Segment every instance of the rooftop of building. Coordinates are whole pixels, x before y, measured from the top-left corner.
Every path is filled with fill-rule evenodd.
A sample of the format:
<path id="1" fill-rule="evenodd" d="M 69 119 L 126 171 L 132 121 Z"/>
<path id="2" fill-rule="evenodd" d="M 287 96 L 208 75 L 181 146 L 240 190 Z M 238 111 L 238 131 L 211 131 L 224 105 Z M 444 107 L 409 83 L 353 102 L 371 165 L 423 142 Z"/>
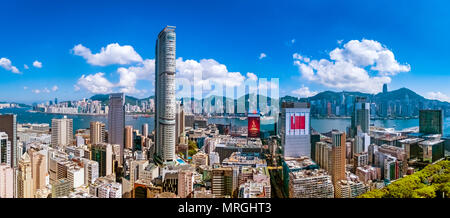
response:
<path id="1" fill-rule="evenodd" d="M 329 175 L 326 170 L 322 169 L 315 169 L 311 170 L 303 170 L 289 173 L 295 178 L 293 179 L 297 179 L 313 177 L 329 176 Z"/>
<path id="2" fill-rule="evenodd" d="M 408 138 L 398 141 L 402 144 L 412 144 L 417 143 L 424 140 L 425 139 L 419 138 Z"/>
<path id="3" fill-rule="evenodd" d="M 437 144 L 444 142 L 444 140 L 437 140 L 429 139 L 431 140 L 426 140 L 419 142 L 419 145 L 432 146 L 433 146 Z"/>
<path id="4" fill-rule="evenodd" d="M 301 157 L 296 158 L 292 157 L 286 157 L 285 156 L 284 161 L 291 172 L 292 171 L 299 170 L 307 168 L 313 166 L 317 165 L 316 164 L 315 162 L 311 160 L 312 159 L 306 156 L 303 156 Z"/>

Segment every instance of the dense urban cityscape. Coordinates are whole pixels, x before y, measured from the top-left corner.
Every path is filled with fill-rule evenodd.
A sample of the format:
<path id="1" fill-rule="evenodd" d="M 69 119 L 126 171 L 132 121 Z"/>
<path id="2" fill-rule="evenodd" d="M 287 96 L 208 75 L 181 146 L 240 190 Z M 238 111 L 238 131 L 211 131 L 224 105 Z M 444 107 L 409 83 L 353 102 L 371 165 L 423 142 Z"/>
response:
<path id="1" fill-rule="evenodd" d="M 175 93 L 176 61 L 176 43 L 175 26 L 166 26 L 157 37 L 155 67 L 155 97 L 128 103 L 124 93 L 112 93 L 107 96 L 107 104 L 101 100 L 84 99 L 79 101 L 53 102 L 32 105 L 30 113 L 107 115 L 107 122 L 91 121 L 88 128 L 74 129 L 74 121 L 66 116 L 51 119 L 51 123 L 18 123 L 18 114 L 0 114 L 0 198 L 337 198 L 376 197 L 421 198 L 450 197 L 449 176 L 450 137 L 444 134 L 444 112 L 449 110 L 444 106 L 407 95 L 404 101 L 388 101 L 377 95 L 351 94 L 345 93 L 337 94 L 337 98 L 326 101 L 313 97 L 295 100 L 284 97 L 279 101 L 272 99 L 266 108 L 245 105 L 245 112 L 238 113 L 233 119 L 246 120 L 247 126 L 237 126 L 232 123 L 210 123 L 211 112 L 202 110 L 197 114 L 185 99 L 177 99 Z M 350 117 L 351 123 L 345 131 L 333 129 L 320 133 L 311 126 L 312 117 Z M 419 127 L 400 130 L 372 125 L 371 119 L 390 117 L 419 118 Z M 149 123 L 143 123 L 140 129 L 126 124 L 125 116 L 130 113 L 154 117 L 153 129 L 149 129 Z M 274 127 L 271 131 L 261 131 L 262 121 L 268 118 L 272 119 Z M 414 187 L 400 184 L 415 177 L 420 178 Z M 21 107 L 19 103 L 1 103 L 0 108 L 10 108 Z M 389 95 L 386 83 L 380 95 Z M 215 116 L 230 116 L 231 113 L 214 113 Z M 261 113 L 270 107 L 270 113 Z"/>

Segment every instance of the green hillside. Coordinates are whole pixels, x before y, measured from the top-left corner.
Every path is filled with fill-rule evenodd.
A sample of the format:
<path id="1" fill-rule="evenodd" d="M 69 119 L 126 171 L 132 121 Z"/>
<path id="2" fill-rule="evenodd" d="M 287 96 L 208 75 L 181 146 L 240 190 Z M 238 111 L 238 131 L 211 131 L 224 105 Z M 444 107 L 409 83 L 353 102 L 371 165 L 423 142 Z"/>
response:
<path id="1" fill-rule="evenodd" d="M 422 170 L 398 180 L 381 189 L 373 190 L 359 196 L 359 198 L 443 198 L 441 197 L 450 198 L 450 161 L 441 161 L 435 164 L 429 165 Z"/>

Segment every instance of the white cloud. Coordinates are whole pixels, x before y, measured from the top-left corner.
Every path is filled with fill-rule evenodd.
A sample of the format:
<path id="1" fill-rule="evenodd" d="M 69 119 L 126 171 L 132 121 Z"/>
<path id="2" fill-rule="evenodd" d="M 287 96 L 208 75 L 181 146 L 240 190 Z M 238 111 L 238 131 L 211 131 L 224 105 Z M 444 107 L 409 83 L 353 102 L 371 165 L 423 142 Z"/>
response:
<path id="1" fill-rule="evenodd" d="M 428 92 L 426 96 L 428 98 L 433 100 L 437 100 L 446 102 L 450 102 L 450 97 L 440 92 Z"/>
<path id="2" fill-rule="evenodd" d="M 184 60 L 181 57 L 176 60 L 176 76 L 177 84 L 183 80 L 188 81 L 197 88 L 200 88 L 194 90 L 202 90 L 205 92 L 212 91 L 214 85 L 216 84 L 225 87 L 234 87 L 243 85 L 246 79 L 255 81 L 259 79 L 254 73 L 248 72 L 245 76 L 239 72 L 229 72 L 226 66 L 212 59 L 201 59 L 200 61 L 192 60 Z M 119 83 L 112 83 L 106 78 L 104 73 L 100 73 L 87 75 L 83 75 L 74 86 L 74 90 L 77 91 L 83 88 L 93 93 L 108 93 L 114 90 L 131 94 L 142 94 L 147 92 L 147 90 L 136 88 L 138 81 L 145 80 L 154 83 L 155 75 L 155 59 L 145 59 L 144 61 L 134 66 L 126 67 L 119 67 L 116 72 L 119 76 Z M 268 84 L 260 84 L 260 88 L 269 87 L 274 87 L 277 85 L 266 83 Z"/>
<path id="3" fill-rule="evenodd" d="M 337 40 L 337 42 L 340 46 L 342 44 L 343 40 Z"/>
<path id="4" fill-rule="evenodd" d="M 81 88 L 79 86 L 75 85 L 72 87 L 74 87 L 74 91 L 79 91 Z"/>
<path id="5" fill-rule="evenodd" d="M 50 93 L 50 90 L 47 88 L 45 88 L 41 91 L 45 93 Z"/>
<path id="6" fill-rule="evenodd" d="M 254 81 L 258 80 L 258 76 L 257 78 L 256 74 L 249 72 L 247 74 L 247 78 L 253 81 Z"/>
<path id="7" fill-rule="evenodd" d="M 352 91 L 360 91 L 372 93 L 376 93 L 380 91 L 383 84 L 391 82 L 391 76 L 396 75 L 397 73 L 410 71 L 410 65 L 401 65 L 396 61 L 392 52 L 378 42 L 371 40 L 367 40 L 363 39 L 362 41 L 354 40 L 348 42 L 341 48 L 337 48 L 329 53 L 330 59 L 311 60 L 302 56 L 296 52 L 293 56 L 294 60 L 294 65 L 298 67 L 303 78 L 323 85 L 328 87 Z M 370 75 L 367 69 L 368 67 L 374 75 Z"/>
<path id="8" fill-rule="evenodd" d="M 29 88 L 26 86 L 23 87 L 25 91 L 26 90 Z"/>
<path id="9" fill-rule="evenodd" d="M 239 72 L 229 72 L 227 68 L 224 64 L 219 63 L 213 59 L 202 59 L 198 62 L 194 60 L 183 60 L 181 57 L 176 60 L 177 71 L 176 78 L 184 78 L 190 81 L 195 81 L 195 85 L 201 87 L 205 90 L 210 90 L 213 84 L 217 84 L 221 85 L 225 87 L 233 87 L 237 86 L 242 85 L 246 78 Z"/>
<path id="10" fill-rule="evenodd" d="M 319 92 L 315 91 L 312 91 L 307 87 L 303 85 L 302 86 L 302 87 L 298 89 L 292 91 L 293 94 L 297 95 L 302 98 L 306 98 L 309 97 L 314 96 Z"/>
<path id="11" fill-rule="evenodd" d="M 264 53 L 261 53 L 259 57 L 259 59 L 263 59 L 264 58 L 268 56 Z"/>
<path id="12" fill-rule="evenodd" d="M 29 69 L 28 65 L 24 64 L 24 69 Z"/>
<path id="13" fill-rule="evenodd" d="M 58 90 L 59 89 L 58 86 L 54 85 L 52 88 L 52 92 L 53 90 L 54 92 Z"/>
<path id="14" fill-rule="evenodd" d="M 92 93 L 99 94 L 101 93 L 104 94 L 112 92 L 112 88 L 114 87 L 114 84 L 110 82 L 104 77 L 104 73 L 103 72 L 99 72 L 95 74 L 86 75 L 88 76 L 82 75 L 79 79 L 75 87 L 83 88 L 87 90 Z"/>
<path id="15" fill-rule="evenodd" d="M 337 48 L 330 52 L 330 59 L 336 61 L 349 62 L 358 67 L 365 67 L 370 66 L 370 69 L 381 73 L 387 75 L 394 75 L 401 72 L 406 72 L 410 71 L 410 67 L 408 64 L 404 65 L 399 64 L 395 59 L 393 52 L 388 49 L 380 43 L 376 41 L 363 39 L 362 41 L 356 40 L 352 40 L 344 44 L 343 48 Z"/>
<path id="16" fill-rule="evenodd" d="M 36 60 L 36 61 L 33 62 L 33 66 L 37 68 L 42 68 L 42 63 Z"/>
<path id="17" fill-rule="evenodd" d="M 127 45 L 121 46 L 117 43 L 113 43 L 106 46 L 106 48 L 102 47 L 100 52 L 92 55 L 91 49 L 87 48 L 80 44 L 76 45 L 72 50 L 74 54 L 82 57 L 87 60 L 88 64 L 99 66 L 104 66 L 114 64 L 119 64 L 121 65 L 134 63 L 138 62 L 142 62 L 143 60 L 140 55 L 136 52 L 132 46 Z"/>
<path id="18" fill-rule="evenodd" d="M 0 57 L 0 67 L 4 68 L 6 70 L 10 71 L 14 73 L 19 74 L 21 73 L 18 69 L 17 67 L 13 66 L 11 61 L 7 58 L 2 57 L 1 59 Z"/>
<path id="19" fill-rule="evenodd" d="M 296 41 L 296 39 L 292 39 L 291 42 L 291 44 L 294 44 Z"/>
<path id="20" fill-rule="evenodd" d="M 120 80 L 117 86 L 121 87 L 121 92 L 130 93 L 140 93 L 144 90 L 139 90 L 135 88 L 136 84 L 138 80 L 143 80 L 154 81 L 155 74 L 155 63 L 154 59 L 147 59 L 136 66 L 128 67 L 129 68 L 120 67 L 117 71 L 120 76 Z"/>
<path id="21" fill-rule="evenodd" d="M 41 92 L 39 89 L 34 89 L 36 90 L 32 90 L 33 93 L 38 94 Z"/>

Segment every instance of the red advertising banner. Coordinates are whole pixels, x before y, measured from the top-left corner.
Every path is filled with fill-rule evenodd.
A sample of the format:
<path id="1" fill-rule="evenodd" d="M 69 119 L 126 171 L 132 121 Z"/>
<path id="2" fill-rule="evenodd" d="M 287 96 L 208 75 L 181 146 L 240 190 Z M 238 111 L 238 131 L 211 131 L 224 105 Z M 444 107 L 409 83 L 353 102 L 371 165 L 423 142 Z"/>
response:
<path id="1" fill-rule="evenodd" d="M 260 136 L 260 117 L 248 117 L 248 137 L 255 138 L 261 137 Z"/>
<path id="2" fill-rule="evenodd" d="M 291 119 L 291 122 L 290 129 L 294 130 L 299 129 L 305 129 L 305 116 L 298 116 L 292 115 L 290 121 Z"/>

